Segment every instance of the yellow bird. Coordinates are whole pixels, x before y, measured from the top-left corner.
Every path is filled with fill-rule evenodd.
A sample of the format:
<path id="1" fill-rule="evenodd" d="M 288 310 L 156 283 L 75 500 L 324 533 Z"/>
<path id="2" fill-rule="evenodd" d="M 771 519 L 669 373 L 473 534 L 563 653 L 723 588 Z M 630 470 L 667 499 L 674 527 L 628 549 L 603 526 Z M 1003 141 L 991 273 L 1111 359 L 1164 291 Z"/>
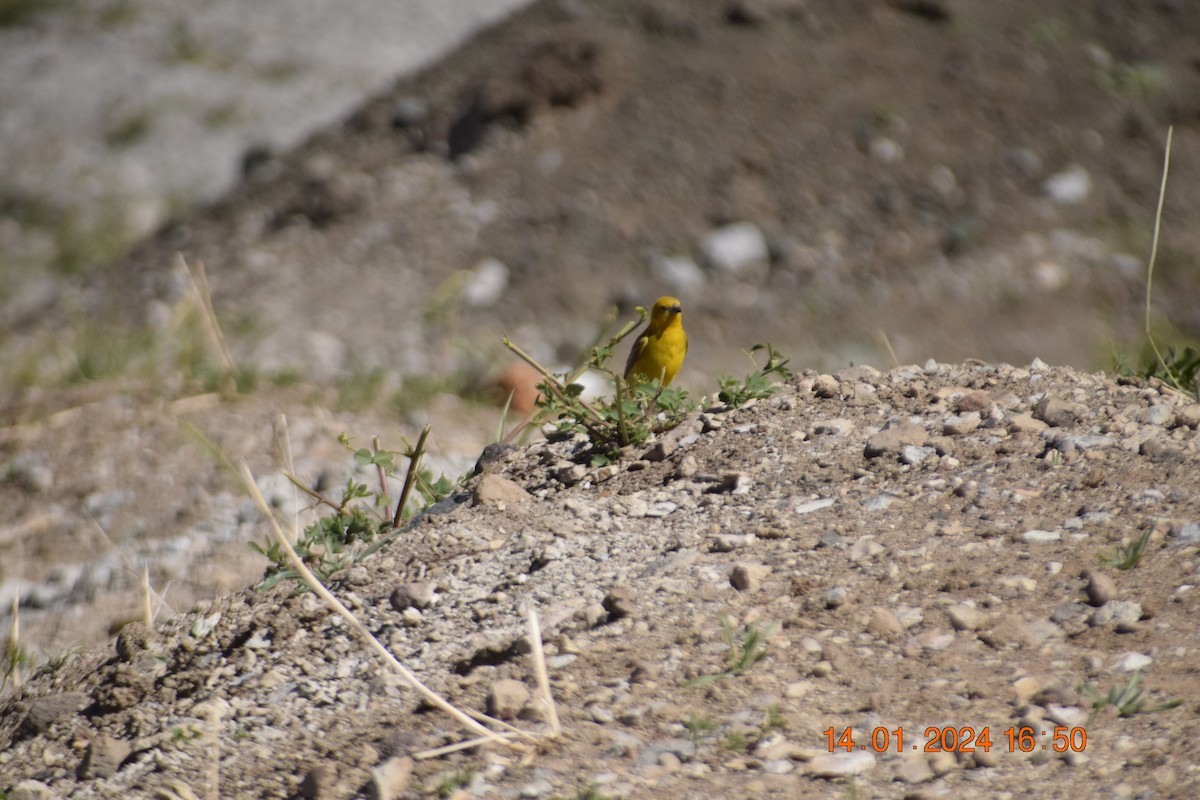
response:
<path id="1" fill-rule="evenodd" d="M 634 343 L 625 368 L 624 377 L 628 383 L 633 384 L 659 380 L 664 387 L 672 382 L 681 367 L 688 349 L 688 340 L 682 324 L 682 309 L 679 299 L 665 295 L 656 301 L 651 312 L 649 323 Z"/>

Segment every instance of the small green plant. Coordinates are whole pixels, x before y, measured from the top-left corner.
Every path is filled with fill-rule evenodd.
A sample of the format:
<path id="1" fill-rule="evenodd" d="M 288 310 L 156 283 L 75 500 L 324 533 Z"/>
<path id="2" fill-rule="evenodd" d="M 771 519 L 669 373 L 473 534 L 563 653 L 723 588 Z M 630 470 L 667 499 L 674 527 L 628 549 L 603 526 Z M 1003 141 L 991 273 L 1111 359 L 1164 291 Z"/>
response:
<path id="1" fill-rule="evenodd" d="M 1143 356 L 1141 370 L 1131 369 L 1126 359 L 1119 356 L 1114 359 L 1120 374 L 1128 375 L 1137 374 L 1144 378 L 1157 378 L 1176 390 L 1193 398 L 1200 398 L 1200 352 L 1193 346 L 1167 346 L 1165 356 L 1154 339 L 1152 331 L 1152 292 L 1154 271 L 1157 259 L 1173 135 L 1173 126 L 1167 132 L 1162 173 L 1146 275 L 1144 318 L 1144 331 L 1147 347 L 1150 352 Z"/>
<path id="2" fill-rule="evenodd" d="M 767 709 L 765 722 L 764 726 L 766 730 L 786 727 L 787 721 L 783 715 L 779 703 L 772 703 Z"/>
<path id="3" fill-rule="evenodd" d="M 717 728 L 717 722 L 713 718 L 706 716 L 699 716 L 693 713 L 689 713 L 688 717 L 683 720 L 682 724 L 688 732 L 689 738 L 693 745 L 699 747 L 700 740 Z"/>
<path id="4" fill-rule="evenodd" d="M 193 724 L 185 726 L 177 726 L 173 728 L 170 740 L 172 744 L 189 743 L 203 736 L 203 732 Z"/>
<path id="5" fill-rule="evenodd" d="M 727 749 L 737 753 L 741 753 L 746 751 L 749 743 L 745 735 L 741 731 L 733 730 L 726 733 L 724 744 Z"/>
<path id="6" fill-rule="evenodd" d="M 1115 61 L 1106 67 L 1096 72 L 1096 83 L 1103 91 L 1116 96 L 1137 100 L 1145 100 L 1161 92 L 1167 84 L 1166 78 L 1162 68 L 1154 64 L 1144 63 L 1133 64 L 1124 62 Z"/>
<path id="7" fill-rule="evenodd" d="M 640 320 L 628 323 L 604 344 L 592 346 L 583 366 L 572 374 L 553 374 L 505 336 L 503 344 L 536 369 L 544 377 L 537 387 L 540 392 L 536 422 L 551 421 L 555 426 L 555 435 L 566 437 L 581 433 L 587 436 L 590 446 L 584 456 L 592 466 L 602 466 L 619 460 L 622 448 L 646 444 L 651 436 L 674 428 L 700 406 L 682 389 L 661 386 L 658 381 L 628 385 L 621 374 L 609 367 L 617 345 L 645 321 L 648 312 L 639 306 Z M 582 397 L 584 386 L 576 381 L 588 369 L 606 374 L 613 380 L 616 390 L 612 398 L 601 398 L 592 403 Z"/>
<path id="8" fill-rule="evenodd" d="M 1140 562 L 1153 531 L 1149 528 L 1127 545 L 1119 545 L 1113 553 L 1099 555 L 1099 560 L 1102 565 L 1115 568 L 1124 571 L 1133 569 Z"/>
<path id="9" fill-rule="evenodd" d="M 609 800 L 608 796 L 602 793 L 599 787 L 594 782 L 584 787 L 580 787 L 569 799 L 559 795 L 553 795 L 550 800 Z"/>
<path id="10" fill-rule="evenodd" d="M 332 500 L 315 489 L 302 484 L 289 473 L 288 478 L 319 505 L 333 511 L 319 518 L 305 529 L 294 545 L 296 552 L 323 583 L 336 573 L 370 556 L 397 533 L 405 521 L 426 507 L 443 499 L 454 490 L 456 483 L 444 476 L 434 480 L 430 472 L 419 468 L 430 429 L 426 425 L 416 444 L 399 453 L 380 448 L 378 438 L 370 448 L 353 449 L 345 433 L 338 438 L 360 466 L 374 466 L 380 486 L 375 490 L 350 477 L 343 488 L 340 500 Z M 282 546 L 272 539 L 264 543 L 250 542 L 251 547 L 271 561 L 258 590 L 269 589 L 281 581 L 300 578 L 289 563 Z M 399 497 L 393 507 L 388 480 L 396 476 L 400 458 L 408 461 Z M 297 582 L 297 592 L 307 591 L 305 584 Z"/>
<path id="11" fill-rule="evenodd" d="M 383 369 L 377 367 L 368 369 L 356 369 L 347 377 L 339 382 L 339 391 L 337 403 L 338 410 L 346 411 L 361 410 L 371 405 L 378 397 L 383 386 L 386 375 Z"/>
<path id="12" fill-rule="evenodd" d="M 129 147 L 145 139 L 154 126 L 156 111 L 149 107 L 143 107 L 130 112 L 115 119 L 105 128 L 103 136 L 106 144 L 114 148 L 124 148 Z"/>
<path id="13" fill-rule="evenodd" d="M 20 685 L 23 674 L 30 670 L 34 662 L 32 655 L 21 645 L 14 635 L 6 640 L 3 652 L 0 656 L 0 690 L 4 689 L 10 682 L 15 687 Z"/>
<path id="14" fill-rule="evenodd" d="M 757 622 L 748 624 L 740 631 L 735 631 L 732 621 L 728 616 L 723 615 L 720 620 L 723 635 L 728 647 L 726 669 L 722 672 L 699 676 L 686 682 L 684 686 L 691 687 L 707 685 L 716 681 L 743 675 L 766 656 L 769 641 L 777 631 L 777 626 L 774 622 L 761 627 Z"/>
<path id="15" fill-rule="evenodd" d="M 448 798 L 454 795 L 458 790 L 467 788 L 471 783 L 475 774 L 473 769 L 454 772 L 445 774 L 437 785 L 434 791 L 437 797 L 442 798 Z"/>
<path id="16" fill-rule="evenodd" d="M 786 367 L 790 361 L 768 344 L 755 344 L 748 353 L 757 370 L 740 379 L 722 375 L 718 380 L 719 387 L 718 398 L 728 406 L 736 408 L 746 404 L 749 400 L 766 398 L 778 391 L 778 385 L 772 383 L 772 375 L 784 381 L 791 377 L 793 373 Z M 760 368 L 753 354 L 764 349 L 768 355 L 765 363 Z"/>
<path id="17" fill-rule="evenodd" d="M 1114 684 L 1103 696 L 1095 684 L 1089 683 L 1082 686 L 1079 690 L 1092 702 L 1091 721 L 1106 707 L 1115 707 L 1120 718 L 1142 713 L 1154 713 L 1175 708 L 1184 702 L 1180 699 L 1174 699 L 1151 706 L 1146 706 L 1141 687 L 1142 670 L 1137 670 L 1125 684 Z"/>
<path id="18" fill-rule="evenodd" d="M 1146 379 L 1157 379 L 1195 398 L 1200 398 L 1200 350 L 1190 345 L 1183 346 L 1169 345 L 1159 360 L 1152 353 L 1142 359 L 1142 366 L 1137 374 Z"/>
<path id="19" fill-rule="evenodd" d="M 626 384 L 621 373 L 610 367 L 617 345 L 647 319 L 647 310 L 639 307 L 640 319 L 626 324 L 604 344 L 593 345 L 582 367 L 571 373 L 553 374 L 506 337 L 502 340 L 505 346 L 536 369 L 544 378 L 539 385 L 538 413 L 533 421 L 538 424 L 549 420 L 555 427 L 554 435 L 565 437 L 582 434 L 588 438 L 589 446 L 582 456 L 591 466 L 602 466 L 619 461 L 623 449 L 644 445 L 652 436 L 673 429 L 701 406 L 678 387 L 663 387 L 657 380 L 633 385 Z M 777 391 L 771 376 L 785 379 L 792 374 L 786 367 L 787 361 L 768 343 L 751 348 L 751 354 L 764 349 L 767 353 L 767 362 L 743 379 L 724 377 L 720 379 L 718 396 L 727 406 L 740 407 L 751 399 L 767 397 Z M 582 397 L 584 386 L 576 381 L 588 369 L 609 375 L 615 388 L 613 397 L 587 401 Z M 519 429 L 509 434 L 510 439 Z"/>

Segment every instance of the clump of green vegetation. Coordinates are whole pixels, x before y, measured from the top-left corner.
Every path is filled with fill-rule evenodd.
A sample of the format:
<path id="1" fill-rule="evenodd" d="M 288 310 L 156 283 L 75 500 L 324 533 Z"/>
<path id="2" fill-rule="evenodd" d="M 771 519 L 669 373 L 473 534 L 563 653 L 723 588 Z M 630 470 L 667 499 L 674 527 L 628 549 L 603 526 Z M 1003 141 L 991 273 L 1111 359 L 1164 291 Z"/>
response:
<path id="1" fill-rule="evenodd" d="M 609 800 L 608 796 L 602 793 L 598 786 L 594 783 L 587 786 L 579 788 L 569 799 L 558 795 L 552 796 L 551 800 Z"/>
<path id="2" fill-rule="evenodd" d="M 342 490 L 340 500 L 333 500 L 312 487 L 305 486 L 289 473 L 288 478 L 319 505 L 332 510 L 306 527 L 293 545 L 297 553 L 319 579 L 327 581 L 338 572 L 369 557 L 399 532 L 405 522 L 425 508 L 445 498 L 454 490 L 456 483 L 444 476 L 434 480 L 430 471 L 419 468 L 429 431 L 427 425 L 416 443 L 399 452 L 381 449 L 377 438 L 370 447 L 354 449 L 344 434 L 338 438 L 360 466 L 373 466 L 380 482 L 376 490 L 350 477 Z M 272 539 L 263 543 L 251 542 L 251 547 L 270 560 L 264 579 L 257 588 L 261 590 L 269 589 L 284 580 L 299 579 L 299 575 L 291 566 L 284 548 Z M 402 458 L 408 462 L 399 494 L 394 503 L 388 482 L 396 478 Z M 307 591 L 303 581 L 297 581 L 297 592 Z"/>
<path id="3" fill-rule="evenodd" d="M 750 357 L 757 369 L 740 380 L 729 376 L 722 376 L 717 380 L 720 387 L 718 398 L 727 405 L 735 408 L 743 406 L 752 399 L 762 399 L 768 397 L 778 391 L 779 385 L 772 382 L 772 377 L 787 381 L 793 374 L 787 367 L 789 359 L 785 358 L 769 344 L 755 344 L 750 351 Z M 767 355 L 767 361 L 759 368 L 753 354 L 764 349 Z"/>
<path id="4" fill-rule="evenodd" d="M 1099 562 L 1105 566 L 1112 567 L 1123 571 L 1133 569 L 1140 562 L 1153 531 L 1149 528 L 1127 545 L 1119 545 L 1114 553 L 1099 555 Z"/>
<path id="5" fill-rule="evenodd" d="M 1169 345 L 1158 359 L 1153 352 L 1148 354 L 1142 359 L 1142 365 L 1136 374 L 1145 379 L 1157 379 L 1195 398 L 1200 398 L 1200 350 L 1190 345 L 1183 346 Z"/>
<path id="6" fill-rule="evenodd" d="M 114 119 L 104 130 L 104 140 L 110 147 L 119 148 L 129 147 L 145 139 L 154 126 L 155 112 L 151 107 L 142 107 Z"/>
<path id="7" fill-rule="evenodd" d="M 67 0 L 0 0 L 0 28 L 16 27 L 25 23 L 37 15 L 62 8 L 67 4 Z"/>
<path id="8" fill-rule="evenodd" d="M 743 627 L 740 631 L 735 630 L 732 620 L 724 614 L 720 620 L 722 634 L 728 648 L 725 671 L 700 676 L 686 682 L 684 686 L 691 687 L 702 686 L 721 680 L 741 676 L 766 657 L 770 640 L 778 630 L 777 624 L 771 622 L 762 627 L 756 622 Z"/>
<path id="9" fill-rule="evenodd" d="M 1096 83 L 1104 91 L 1117 96 L 1138 100 L 1145 100 L 1161 92 L 1167 85 L 1166 77 L 1161 67 L 1155 64 L 1143 63 L 1133 64 L 1119 61 L 1115 61 L 1096 73 Z"/>
<path id="10" fill-rule="evenodd" d="M 465 789 L 470 786 L 475 774 L 473 769 L 446 773 L 434 788 L 434 794 L 440 798 L 449 798 L 461 789 Z"/>
<path id="11" fill-rule="evenodd" d="M 1160 379 L 1168 386 L 1195 399 L 1200 399 L 1200 352 L 1193 346 L 1170 345 L 1165 350 L 1165 354 L 1159 347 L 1152 333 L 1152 293 L 1154 270 L 1157 259 L 1174 127 L 1168 129 L 1160 187 L 1146 276 L 1144 326 L 1147 349 L 1141 360 L 1142 364 L 1140 369 L 1133 368 L 1120 356 L 1115 357 L 1117 371 L 1124 375 L 1136 375 L 1144 379 Z"/>
<path id="12" fill-rule="evenodd" d="M 1091 720 L 1105 708 L 1112 707 L 1116 709 L 1120 718 L 1141 713 L 1154 713 L 1175 708 L 1183 704 L 1182 699 L 1174 699 L 1147 707 L 1140 684 L 1143 672 L 1139 670 L 1124 684 L 1114 684 L 1103 696 L 1096 684 L 1088 683 L 1079 688 L 1081 692 L 1092 702 Z"/>
<path id="13" fill-rule="evenodd" d="M 681 722 L 688 732 L 689 738 L 693 745 L 698 747 L 701 740 L 717 728 L 717 722 L 711 717 L 689 713 L 688 717 Z"/>
<path id="14" fill-rule="evenodd" d="M 568 437 L 583 433 L 590 444 L 584 456 L 591 466 L 602 466 L 618 461 L 624 450 L 646 444 L 652 436 L 673 429 L 701 407 L 704 402 L 693 400 L 685 390 L 675 387 L 665 387 L 657 380 L 631 385 L 625 382 L 622 373 L 610 367 L 617 345 L 646 320 L 647 310 L 639 307 L 640 319 L 626 324 L 604 344 L 591 347 L 583 365 L 572 373 L 553 374 L 505 336 L 503 344 L 541 373 L 543 380 L 537 386 L 540 393 L 535 423 L 550 422 L 555 426 L 553 436 Z M 768 356 L 767 363 L 742 379 L 721 377 L 718 398 L 729 407 L 739 407 L 752 399 L 766 397 L 778 389 L 771 382 L 772 376 L 786 379 L 791 374 L 786 367 L 787 361 L 768 344 L 753 346 L 751 353 L 766 349 Z M 589 401 L 583 398 L 584 386 L 576 381 L 589 369 L 607 375 L 616 387 L 613 396 Z"/>

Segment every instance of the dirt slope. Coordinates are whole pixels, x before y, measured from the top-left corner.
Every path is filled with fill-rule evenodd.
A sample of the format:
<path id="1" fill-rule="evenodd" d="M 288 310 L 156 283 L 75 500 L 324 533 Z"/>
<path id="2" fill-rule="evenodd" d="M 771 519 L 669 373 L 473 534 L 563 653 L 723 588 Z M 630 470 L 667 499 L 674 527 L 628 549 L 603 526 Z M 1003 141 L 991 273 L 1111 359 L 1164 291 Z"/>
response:
<path id="1" fill-rule="evenodd" d="M 524 757 L 497 745 L 421 761 L 387 796 L 570 797 L 594 784 L 607 797 L 934 797 L 949 794 L 1184 798 L 1195 796 L 1200 681 L 1196 681 L 1197 561 L 1200 550 L 1200 407 L 1168 392 L 1036 363 L 1030 367 L 929 365 L 880 373 L 868 368 L 795 378 L 779 394 L 740 410 L 710 409 L 665 438 L 654 460 L 629 460 L 616 470 L 573 470 L 583 442 L 542 443 L 508 454 L 465 495 L 341 577 L 332 589 L 399 658 L 431 687 L 471 710 L 497 709 L 527 731 L 546 732 L 546 711 L 526 695 L 534 687 L 520 613 L 526 602 L 538 608 L 563 734 Z M 0 786 L 16 797 L 354 797 L 409 767 L 406 756 L 462 739 L 457 725 L 425 704 L 311 596 L 291 597 L 281 589 L 223 597 L 152 631 L 127 627 L 113 648 L 70 657 L 36 677 L 0 707 Z M 740 674 L 692 687 L 686 681 L 730 668 L 722 617 L 740 643 L 751 628 L 769 634 L 764 658 Z M 929 727 L 989 731 L 991 750 L 956 754 L 923 752 Z M 1141 672 L 1142 714 L 1094 708 L 1088 688 L 1124 687 Z M 1099 562 L 1144 533 L 1149 541 L 1137 566 L 1124 572 Z M 829 753 L 829 730 L 853 729 L 854 750 Z M 865 746 L 875 730 L 885 753 Z M 1021 753 L 1021 727 L 1035 730 Z"/>

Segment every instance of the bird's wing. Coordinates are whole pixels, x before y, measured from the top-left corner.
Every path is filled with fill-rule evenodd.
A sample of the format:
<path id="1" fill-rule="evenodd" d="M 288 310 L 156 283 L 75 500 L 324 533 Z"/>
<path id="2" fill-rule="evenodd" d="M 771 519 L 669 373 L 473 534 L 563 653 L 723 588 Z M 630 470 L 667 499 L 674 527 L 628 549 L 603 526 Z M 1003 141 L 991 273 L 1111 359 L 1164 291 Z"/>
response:
<path id="1" fill-rule="evenodd" d="M 624 376 L 627 380 L 633 367 L 649 340 L 649 335 L 643 334 L 636 340 L 631 349 L 624 372 Z"/>

